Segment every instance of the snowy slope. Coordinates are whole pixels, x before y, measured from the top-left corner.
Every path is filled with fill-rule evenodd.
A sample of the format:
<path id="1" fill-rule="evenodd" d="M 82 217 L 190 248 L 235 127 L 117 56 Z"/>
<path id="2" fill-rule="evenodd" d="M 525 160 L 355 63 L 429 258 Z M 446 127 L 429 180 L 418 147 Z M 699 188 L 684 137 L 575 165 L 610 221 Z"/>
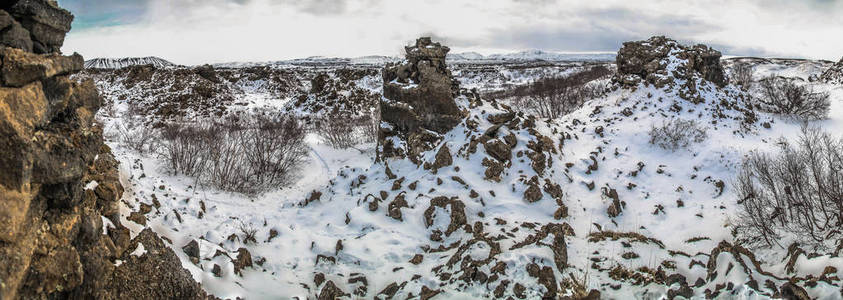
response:
<path id="1" fill-rule="evenodd" d="M 112 58 L 96 58 L 85 61 L 84 68 L 106 69 L 118 69 L 136 65 L 152 65 L 159 68 L 175 66 L 175 64 L 161 58 L 149 56 L 151 57 Z"/>
<path id="2" fill-rule="evenodd" d="M 641 84 L 632 89 L 620 88 L 557 120 L 539 120 L 527 115 L 515 115 L 503 123 L 490 121 L 511 112 L 506 106 L 489 100 L 477 103 L 463 97 L 457 102 L 469 115 L 431 151 L 423 154 L 423 160 L 432 163 L 443 146 L 453 156 L 453 163 L 434 172 L 402 159 L 374 163 L 374 144 L 362 144 L 361 150 L 334 150 L 310 136 L 311 159 L 294 185 L 251 198 L 200 186 L 185 177 L 169 175 L 156 155 L 135 153 L 113 140 L 109 142 L 119 159 L 125 187 L 123 217 L 151 205 L 146 226 L 168 238 L 185 266 L 206 290 L 221 298 L 273 299 L 278 298 L 314 298 L 331 283 L 352 297 L 373 298 L 383 291 L 393 291 L 396 300 L 439 292 L 437 299 L 468 298 L 540 298 L 552 288 L 546 284 L 550 278 L 558 295 L 571 295 L 572 278 L 585 278 L 586 290 L 597 289 L 607 299 L 659 299 L 680 291 L 701 299 L 718 292 L 718 298 L 768 299 L 775 291 L 787 281 L 784 277 L 819 277 L 826 266 L 837 266 L 836 277 L 843 277 L 843 259 L 827 255 L 799 257 L 795 274 L 786 274 L 784 249 L 760 249 L 751 254 L 730 244 L 739 206 L 729 185 L 744 155 L 752 150 L 773 150 L 778 137 L 795 137 L 800 125 L 762 112 L 748 120 L 740 89 L 696 81 L 703 103 L 695 104 L 681 98 L 678 90 Z M 674 119 L 695 120 L 705 128 L 708 138 L 687 148 L 669 151 L 649 143 L 648 129 Z M 471 142 L 489 138 L 515 143 L 498 181 L 487 179 L 485 160 L 491 155 L 482 142 Z M 554 70 L 506 75 L 505 79 L 454 72 L 464 84 L 479 88 L 570 71 Z M 817 124 L 831 130 L 843 130 L 843 86 L 822 84 L 818 88 L 833 94 L 831 118 Z M 807 291 L 813 298 L 840 299 L 840 279 L 815 282 Z M 772 63 L 756 68 L 757 77 L 771 70 L 789 70 L 782 74 L 806 78 L 816 70 Z M 256 265 L 237 276 L 230 258 L 242 247 L 248 248 Z M 199 241 L 201 261 L 194 265 L 180 249 L 194 239 Z M 244 224 L 257 229 L 257 243 L 245 243 L 240 228 Z M 525 193 L 536 182 L 540 199 L 534 202 L 525 201 Z M 104 116 L 107 134 L 124 119 Z M 616 197 L 623 210 L 614 218 L 607 214 Z M 361 88 L 376 89 L 370 79 L 357 81 Z M 222 277 L 213 276 L 213 265 L 222 266 Z M 117 105 L 115 116 L 125 112 L 126 106 Z M 396 206 L 401 214 L 400 221 L 393 216 Z M 432 201 L 441 195 L 452 199 Z M 561 195 L 552 186 L 558 183 Z"/>

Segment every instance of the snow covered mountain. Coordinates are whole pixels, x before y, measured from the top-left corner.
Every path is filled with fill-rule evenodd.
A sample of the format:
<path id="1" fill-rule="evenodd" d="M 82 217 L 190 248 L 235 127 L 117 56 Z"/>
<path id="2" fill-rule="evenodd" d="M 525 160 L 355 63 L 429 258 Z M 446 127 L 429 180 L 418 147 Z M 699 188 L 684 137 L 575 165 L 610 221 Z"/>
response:
<path id="1" fill-rule="evenodd" d="M 175 66 L 176 65 L 164 59 L 157 57 L 152 56 L 148 57 L 115 58 L 96 58 L 85 61 L 84 67 L 90 69 L 118 69 L 136 65 L 152 65 L 159 68 Z"/>

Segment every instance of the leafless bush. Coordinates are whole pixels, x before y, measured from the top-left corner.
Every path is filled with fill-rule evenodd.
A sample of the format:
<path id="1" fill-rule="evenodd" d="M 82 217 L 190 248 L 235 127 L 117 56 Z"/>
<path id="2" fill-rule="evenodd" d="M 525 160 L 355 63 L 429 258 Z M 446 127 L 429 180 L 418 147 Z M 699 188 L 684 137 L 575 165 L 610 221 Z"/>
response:
<path id="1" fill-rule="evenodd" d="M 263 117 L 258 117 L 253 122 L 250 129 L 246 131 L 244 152 L 246 161 L 253 177 L 248 181 L 255 183 L 259 186 L 264 187 L 280 183 L 287 183 L 290 174 L 300 166 L 307 154 L 307 149 L 304 143 L 305 131 L 297 121 L 291 118 L 283 118 L 279 120 L 274 120 Z"/>
<path id="2" fill-rule="evenodd" d="M 179 123 L 171 123 L 163 127 L 161 131 L 162 140 L 166 142 L 161 147 L 162 155 L 168 163 L 170 168 L 177 174 L 182 174 L 190 176 L 197 176 L 202 172 L 205 161 L 202 159 L 207 156 L 208 149 L 207 147 L 215 137 L 210 135 L 209 127 L 190 126 Z"/>
<path id="3" fill-rule="evenodd" d="M 333 116 L 329 116 L 319 120 L 316 129 L 320 137 L 328 144 L 335 148 L 344 149 L 354 146 L 357 142 L 353 134 L 354 132 L 354 127 L 352 123 L 352 118 L 348 117 Z"/>
<path id="4" fill-rule="evenodd" d="M 665 149 L 674 151 L 680 148 L 684 148 L 688 146 L 692 143 L 698 143 L 703 141 L 708 137 L 705 129 L 697 124 L 697 122 L 693 120 L 674 119 L 663 123 L 661 126 L 653 126 L 650 131 L 649 135 L 651 144 L 657 145 Z"/>
<path id="5" fill-rule="evenodd" d="M 257 242 L 256 238 L 257 230 L 251 223 L 247 225 L 247 224 L 241 221 L 240 222 L 238 228 L 243 236 L 243 242 L 247 244 L 250 242 L 254 243 L 258 243 Z"/>
<path id="6" fill-rule="evenodd" d="M 152 148 L 152 143 L 154 142 L 156 134 L 154 129 L 131 116 L 124 116 L 121 122 L 116 125 L 116 134 L 122 144 L 132 150 L 143 153 Z"/>
<path id="7" fill-rule="evenodd" d="M 739 203 L 742 207 L 741 218 L 742 222 L 738 227 L 739 236 L 748 243 L 765 243 L 770 246 L 777 244 L 783 233 L 787 233 L 800 242 L 822 249 L 826 247 L 824 241 L 832 241 L 840 237 L 843 224 L 843 141 L 815 128 L 804 127 L 796 146 L 784 141 L 780 143 L 780 152 L 775 155 L 754 152 L 744 160 L 743 167 L 734 184 Z"/>
<path id="8" fill-rule="evenodd" d="M 315 128 L 320 137 L 328 144 L 335 148 L 342 149 L 350 148 L 361 142 L 372 142 L 376 140 L 377 136 L 377 120 L 369 116 L 351 116 L 340 113 L 333 113 L 318 120 Z"/>
<path id="9" fill-rule="evenodd" d="M 585 101 L 605 93 L 607 87 L 592 81 L 611 74 L 611 70 L 602 66 L 598 66 L 566 77 L 540 79 L 526 86 L 516 88 L 509 92 L 493 95 L 491 97 L 514 97 L 513 103 L 515 107 L 543 118 L 557 118 L 574 111 L 583 105 Z"/>
<path id="10" fill-rule="evenodd" d="M 763 111 L 795 117 L 804 120 L 812 120 L 823 119 L 828 116 L 830 106 L 829 93 L 814 92 L 813 88 L 809 85 L 801 85 L 782 77 L 768 77 L 760 81 L 760 86 L 762 97 L 756 100 Z"/>
<path id="11" fill-rule="evenodd" d="M 304 143 L 305 130 L 299 123 L 291 118 L 270 119 L 265 117 L 254 117 L 244 120 L 229 120 L 204 126 L 194 125 L 170 124 L 161 131 L 164 142 L 163 153 L 173 171 L 195 177 L 201 181 L 224 190 L 253 194 L 275 186 L 289 183 L 292 173 L 299 167 L 306 157 L 307 149 Z"/>
<path id="12" fill-rule="evenodd" d="M 745 91 L 749 90 L 753 82 L 753 67 L 748 64 L 739 63 L 735 67 L 731 75 L 731 79 L 733 83 L 741 87 Z"/>

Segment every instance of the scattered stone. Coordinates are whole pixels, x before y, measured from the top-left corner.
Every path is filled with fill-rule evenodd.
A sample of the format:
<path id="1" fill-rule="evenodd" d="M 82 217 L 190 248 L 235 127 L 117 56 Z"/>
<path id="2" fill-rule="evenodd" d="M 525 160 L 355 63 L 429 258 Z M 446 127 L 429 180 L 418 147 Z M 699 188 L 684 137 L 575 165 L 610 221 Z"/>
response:
<path id="1" fill-rule="evenodd" d="M 449 199 L 448 197 L 440 196 L 430 200 L 430 206 L 425 210 L 424 215 L 426 227 L 433 225 L 433 215 L 435 211 L 435 207 L 446 208 L 446 206 L 450 206 L 451 213 L 450 216 L 450 223 L 447 228 L 445 234 L 447 236 L 468 223 L 464 211 L 465 205 L 455 197 Z"/>
<path id="2" fill-rule="evenodd" d="M 446 144 L 440 147 L 440 148 L 435 157 L 435 160 L 432 166 L 433 170 L 436 171 L 441 168 L 446 166 L 450 166 L 453 162 L 452 156 Z"/>
<path id="3" fill-rule="evenodd" d="M 388 205 L 388 213 L 390 217 L 399 221 L 403 221 L 401 210 L 401 208 L 405 208 L 409 206 L 405 198 L 403 192 L 394 198 Z"/>
<path id="4" fill-rule="evenodd" d="M 314 276 L 314 283 L 317 287 L 321 285 L 321 284 L 325 282 L 325 275 L 322 273 L 316 273 Z"/>
<path id="5" fill-rule="evenodd" d="M 528 187 L 524 193 L 524 200 L 530 203 L 536 202 L 542 199 L 542 194 L 541 190 L 536 184 L 532 183 L 527 186 Z"/>
<path id="6" fill-rule="evenodd" d="M 200 256 L 200 250 L 198 242 L 195 240 L 191 240 L 189 243 L 182 247 L 182 249 L 187 256 L 192 260 L 194 264 L 198 263 Z"/>
<path id="7" fill-rule="evenodd" d="M 140 212 L 131 212 L 129 216 L 128 215 L 127 220 L 134 222 L 140 225 L 145 226 L 147 220 L 144 214 Z"/>
<path id="8" fill-rule="evenodd" d="M 440 290 L 434 290 L 430 289 L 426 286 L 422 286 L 420 293 L 420 300 L 424 300 L 431 299 L 443 291 Z"/>
<path id="9" fill-rule="evenodd" d="M 268 238 L 267 238 L 266 242 L 271 242 L 275 237 L 279 236 L 279 235 L 278 231 L 274 229 L 270 229 Z"/>
<path id="10" fill-rule="evenodd" d="M 235 273 L 242 276 L 241 270 L 247 267 L 253 267 L 252 257 L 250 253 L 246 248 L 240 248 L 236 251 L 238 252 L 236 259 L 233 261 Z"/>
<path id="11" fill-rule="evenodd" d="M 394 282 L 390 284 L 379 293 L 378 292 L 379 297 L 381 295 L 385 296 L 382 298 L 387 299 L 392 299 L 398 291 L 399 289 L 399 285 Z"/>
<path id="12" fill-rule="evenodd" d="M 419 254 L 415 254 L 411 260 L 409 262 L 415 265 L 416 265 L 420 264 L 423 260 L 423 255 Z"/>
<path id="13" fill-rule="evenodd" d="M 333 282 L 329 280 L 321 290 L 318 296 L 317 300 L 331 300 L 338 299 L 342 297 L 348 296 L 348 294 L 344 292 L 336 286 Z"/>
<path id="14" fill-rule="evenodd" d="M 494 158 L 501 162 L 505 162 L 510 160 L 512 155 L 510 146 L 498 139 L 494 139 L 483 143 L 484 147 L 489 155 Z"/>

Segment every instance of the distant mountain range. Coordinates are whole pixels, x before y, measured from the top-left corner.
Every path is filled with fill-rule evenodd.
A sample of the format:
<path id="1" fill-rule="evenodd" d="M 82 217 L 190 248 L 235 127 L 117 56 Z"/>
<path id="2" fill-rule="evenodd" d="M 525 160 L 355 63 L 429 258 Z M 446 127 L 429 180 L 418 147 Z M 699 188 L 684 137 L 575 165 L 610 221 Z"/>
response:
<path id="1" fill-rule="evenodd" d="M 614 61 L 617 54 L 613 52 L 579 53 L 572 53 L 556 52 L 540 50 L 528 50 L 512 53 L 483 55 L 476 52 L 469 52 L 449 54 L 448 59 L 454 62 L 473 61 L 548 61 L 552 62 L 567 61 Z"/>
<path id="2" fill-rule="evenodd" d="M 525 62 L 542 61 L 553 62 L 576 61 L 614 61 L 617 53 L 571 53 L 555 52 L 540 50 L 529 50 L 513 53 L 483 55 L 476 52 L 450 53 L 447 58 L 449 63 L 489 63 L 512 62 Z M 386 63 L 400 61 L 402 58 L 391 56 L 367 56 L 352 58 L 342 58 L 332 57 L 315 56 L 311 57 L 269 62 L 236 62 L 215 64 L 214 67 L 225 67 L 232 68 L 256 66 L 274 64 L 285 65 L 283 64 L 298 65 L 326 65 L 347 64 L 370 65 L 382 65 Z"/>
<path id="3" fill-rule="evenodd" d="M 152 65 L 156 67 L 168 67 L 176 65 L 164 59 L 157 57 L 152 56 L 148 57 L 115 58 L 97 58 L 85 61 L 84 68 L 116 69 L 122 68 L 134 65 Z"/>
<path id="4" fill-rule="evenodd" d="M 539 50 L 529 50 L 513 53 L 483 55 L 476 52 L 450 53 L 447 60 L 452 63 L 487 63 L 544 61 L 551 62 L 578 61 L 614 61 L 616 53 L 568 53 Z M 387 63 L 400 61 L 401 58 L 390 56 L 367 56 L 352 58 L 345 58 L 314 56 L 313 57 L 267 62 L 235 62 L 214 64 L 215 67 L 234 68 L 269 65 L 276 64 L 282 65 L 286 64 L 297 65 L 329 65 L 346 64 L 369 65 L 382 65 Z M 146 65 L 150 64 L 156 67 L 168 67 L 177 65 L 162 58 L 151 56 L 149 57 L 115 58 L 95 58 L 85 62 L 85 68 L 116 69 L 134 65 Z"/>

